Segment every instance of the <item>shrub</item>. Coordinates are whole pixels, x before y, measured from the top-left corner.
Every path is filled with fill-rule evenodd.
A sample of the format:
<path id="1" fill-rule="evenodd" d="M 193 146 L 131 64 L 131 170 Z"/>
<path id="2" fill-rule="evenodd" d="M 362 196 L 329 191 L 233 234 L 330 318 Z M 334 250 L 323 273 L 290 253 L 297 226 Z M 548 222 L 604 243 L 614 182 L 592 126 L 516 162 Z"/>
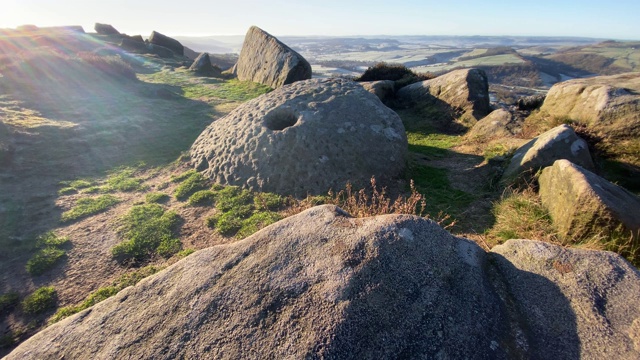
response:
<path id="1" fill-rule="evenodd" d="M 174 190 L 174 195 L 178 200 L 182 200 L 187 199 L 190 195 L 199 190 L 203 190 L 206 186 L 206 180 L 201 174 L 194 171 L 186 179 L 182 180 L 181 184 Z"/>
<path id="2" fill-rule="evenodd" d="M 14 292 L 9 292 L 11 293 L 7 293 L 0 295 L 0 314 L 7 312 L 17 305 L 19 301 L 19 296 L 18 294 Z"/>
<path id="3" fill-rule="evenodd" d="M 122 225 L 121 230 L 124 234 L 126 240 L 111 249 L 112 255 L 119 260 L 125 260 L 129 259 L 142 260 L 155 253 L 159 253 L 162 257 L 169 257 L 180 250 L 180 241 L 174 238 L 175 228 L 179 221 L 178 215 L 174 212 L 170 211 L 166 212 L 160 205 L 156 204 L 135 205 L 122 219 Z"/>
<path id="4" fill-rule="evenodd" d="M 435 76 L 431 74 L 417 74 L 402 64 L 394 64 L 382 62 L 368 68 L 362 75 L 354 80 L 362 82 L 367 81 L 390 80 L 395 82 L 396 89 L 417 82 L 434 78 Z"/>
<path id="5" fill-rule="evenodd" d="M 145 201 L 148 203 L 164 203 L 168 201 L 169 200 L 169 196 L 167 194 L 158 192 L 150 192 L 152 193 L 147 193 L 145 196 Z"/>
<path id="6" fill-rule="evenodd" d="M 57 300 L 57 294 L 56 290 L 52 287 L 41 287 L 33 293 L 25 298 L 22 303 L 22 307 L 24 312 L 28 314 L 39 314 L 44 312 L 55 307 Z"/>
<path id="7" fill-rule="evenodd" d="M 103 195 L 96 198 L 85 198 L 79 199 L 75 207 L 63 213 L 61 217 L 61 222 L 66 222 L 74 220 L 99 213 L 120 202 L 118 198 L 112 195 Z"/>

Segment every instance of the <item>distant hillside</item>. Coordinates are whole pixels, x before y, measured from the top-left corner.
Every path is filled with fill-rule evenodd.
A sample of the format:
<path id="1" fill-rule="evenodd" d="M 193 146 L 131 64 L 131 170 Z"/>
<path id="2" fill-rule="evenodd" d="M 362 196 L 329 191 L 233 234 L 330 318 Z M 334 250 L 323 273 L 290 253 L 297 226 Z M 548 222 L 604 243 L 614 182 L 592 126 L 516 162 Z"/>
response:
<path id="1" fill-rule="evenodd" d="M 640 42 L 628 42 L 606 41 L 598 44 L 579 47 L 572 47 L 547 56 L 544 58 L 566 64 L 578 69 L 586 71 L 590 73 L 602 75 L 609 75 L 640 70 Z"/>

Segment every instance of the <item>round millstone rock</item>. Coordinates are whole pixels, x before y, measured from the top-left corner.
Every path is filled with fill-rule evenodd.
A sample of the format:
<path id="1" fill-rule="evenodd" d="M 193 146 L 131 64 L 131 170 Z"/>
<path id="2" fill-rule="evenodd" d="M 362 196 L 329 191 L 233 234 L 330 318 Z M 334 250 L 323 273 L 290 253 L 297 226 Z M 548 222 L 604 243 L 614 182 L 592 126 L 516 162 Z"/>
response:
<path id="1" fill-rule="evenodd" d="M 383 183 L 400 175 L 404 171 L 407 148 L 407 140 L 404 127 L 398 115 L 360 85 L 352 81 L 341 79 L 313 79 L 288 85 L 245 103 L 225 117 L 212 123 L 197 139 L 191 149 L 192 164 L 202 173 L 218 183 L 245 187 L 250 189 L 302 196 L 309 194 L 323 194 L 329 190 L 343 188 L 348 181 L 355 186 L 363 186 L 374 176 Z"/>

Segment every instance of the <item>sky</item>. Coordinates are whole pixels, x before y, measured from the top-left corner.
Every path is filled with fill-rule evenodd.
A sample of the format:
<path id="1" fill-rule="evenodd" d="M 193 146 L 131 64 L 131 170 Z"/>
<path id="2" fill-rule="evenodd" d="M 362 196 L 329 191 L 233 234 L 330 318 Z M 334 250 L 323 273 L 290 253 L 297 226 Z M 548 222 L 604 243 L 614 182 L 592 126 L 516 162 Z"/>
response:
<path id="1" fill-rule="evenodd" d="M 38 26 L 81 25 L 88 31 L 93 31 L 94 22 L 109 23 L 120 31 L 130 35 L 141 34 L 146 37 L 154 30 L 171 36 L 244 35 L 251 25 L 255 25 L 276 36 L 291 35 L 319 35 L 342 36 L 367 35 L 501 35 L 524 36 L 573 36 L 618 39 L 640 40 L 640 0 L 582 0 L 578 1 L 546 0 L 523 1 L 519 0 L 490 0 L 476 1 L 452 0 L 424 1 L 380 0 L 321 0 L 272 0 L 268 1 L 246 0 L 193 0 L 187 1 L 165 0 L 2 0 L 0 16 L 0 28 L 12 28 L 25 24 L 33 24 Z"/>

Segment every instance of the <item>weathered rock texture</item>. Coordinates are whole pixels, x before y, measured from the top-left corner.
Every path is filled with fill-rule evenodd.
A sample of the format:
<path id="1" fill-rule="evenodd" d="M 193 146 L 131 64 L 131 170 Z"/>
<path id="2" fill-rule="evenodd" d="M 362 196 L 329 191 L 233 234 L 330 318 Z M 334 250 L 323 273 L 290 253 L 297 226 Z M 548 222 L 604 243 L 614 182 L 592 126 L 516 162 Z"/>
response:
<path id="1" fill-rule="evenodd" d="M 179 41 L 164 35 L 155 31 L 153 31 L 148 39 L 150 43 L 155 45 L 164 47 L 172 51 L 177 55 L 184 56 L 184 47 Z"/>
<path id="2" fill-rule="evenodd" d="M 500 138 L 511 137 L 520 132 L 521 130 L 521 125 L 513 115 L 512 113 L 505 109 L 498 109 L 493 111 L 488 115 L 479 121 L 471 128 L 467 134 L 468 138 L 479 141 L 484 141 L 495 138 Z"/>
<path id="3" fill-rule="evenodd" d="M 637 344 L 640 321 L 640 304 L 635 300 L 640 289 L 640 274 L 616 254 L 565 249 L 544 243 L 511 240 L 488 255 L 473 242 L 452 236 L 432 221 L 410 215 L 389 215 L 355 220 L 332 205 L 315 207 L 264 229 L 245 240 L 202 250 L 85 311 L 52 325 L 17 347 L 6 359 L 112 359 L 131 358 L 154 359 L 198 358 L 233 359 L 241 358 L 264 359 L 300 358 L 351 359 L 387 359 L 410 358 L 445 359 L 580 358 L 637 358 L 640 354 Z M 487 260 L 493 256 L 495 267 Z"/>
<path id="4" fill-rule="evenodd" d="M 312 73 L 311 66 L 302 56 L 274 37 L 256 26 L 252 26 L 248 31 L 245 37 L 238 61 L 234 69 L 234 74 L 236 74 L 239 80 L 258 82 L 273 88 L 277 88 L 287 84 L 302 80 L 311 79 Z"/>
<path id="5" fill-rule="evenodd" d="M 200 54 L 195 60 L 189 69 L 195 72 L 200 75 L 213 76 L 221 76 L 221 70 L 213 66 L 210 59 L 209 54 L 205 52 Z"/>
<path id="6" fill-rule="evenodd" d="M 509 240 L 505 244 L 495 247 L 491 252 L 508 291 L 513 296 L 514 306 L 519 317 L 514 319 L 524 325 L 522 334 L 528 340 L 529 352 L 525 358 L 540 359 L 640 359 L 640 303 L 637 299 L 640 292 L 640 272 L 618 255 L 610 252 L 569 249 L 541 242 L 528 240 Z"/>
<path id="7" fill-rule="evenodd" d="M 192 162 L 199 171 L 219 183 L 294 195 L 324 194 L 331 188 L 335 190 L 344 187 L 348 181 L 357 186 L 367 185 L 372 175 L 383 181 L 400 175 L 404 168 L 407 143 L 404 127 L 398 115 L 381 103 L 379 99 L 352 81 L 341 79 L 318 79 L 298 82 L 266 94 L 244 104 L 225 117 L 212 123 L 197 139 L 191 149 Z"/>
<path id="8" fill-rule="evenodd" d="M 120 35 L 120 32 L 115 29 L 112 25 L 108 24 L 95 23 L 94 29 L 98 34 L 105 35 Z"/>
<path id="9" fill-rule="evenodd" d="M 398 90 L 397 96 L 406 101 L 421 103 L 422 102 L 438 102 L 438 100 L 449 106 L 460 118 L 469 118 L 467 121 L 471 123 L 483 118 L 491 111 L 489 98 L 487 77 L 484 71 L 479 69 L 463 69 L 453 71 L 435 78 L 409 85 Z"/>
<path id="10" fill-rule="evenodd" d="M 548 208 L 554 224 L 557 228 L 560 235 L 569 241 L 579 241 L 586 237 L 600 234 L 606 236 L 617 229 L 625 235 L 634 234 L 636 238 L 640 237 L 640 198 L 621 187 L 611 183 L 591 172 L 566 160 L 558 160 L 551 166 L 544 169 L 539 179 L 540 188 L 539 192 L 544 205 Z"/>
<path id="11" fill-rule="evenodd" d="M 527 172 L 534 172 L 548 166 L 551 166 L 557 160 L 562 159 L 566 159 L 583 167 L 589 169 L 593 169 L 594 167 L 587 143 L 582 138 L 578 137 L 574 131 L 570 126 L 563 124 L 548 131 L 533 139 L 518 149 L 514 154 L 510 162 L 503 175 L 504 181 L 510 181 Z"/>
<path id="12" fill-rule="evenodd" d="M 382 101 L 384 101 L 395 96 L 395 85 L 394 81 L 388 80 L 379 80 L 381 81 L 360 82 L 361 85 L 368 91 L 372 93 L 378 97 Z"/>
<path id="13" fill-rule="evenodd" d="M 602 76 L 565 81 L 554 85 L 549 91 L 540 112 L 559 118 L 568 118 L 585 124 L 589 127 L 615 137 L 640 137 L 640 73 L 628 73 L 612 76 Z"/>

